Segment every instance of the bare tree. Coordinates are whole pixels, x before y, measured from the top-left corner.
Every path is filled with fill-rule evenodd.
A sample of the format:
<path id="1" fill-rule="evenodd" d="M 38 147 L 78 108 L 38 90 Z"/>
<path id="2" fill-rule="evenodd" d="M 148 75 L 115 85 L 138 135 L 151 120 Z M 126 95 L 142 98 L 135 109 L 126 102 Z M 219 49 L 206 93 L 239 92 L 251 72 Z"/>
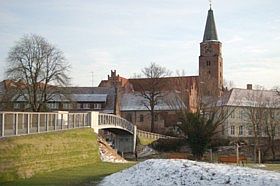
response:
<path id="1" fill-rule="evenodd" d="M 155 128 L 154 124 L 155 118 L 155 107 L 163 97 L 164 95 L 164 89 L 166 85 L 166 81 L 163 78 L 168 76 L 172 73 L 164 67 L 158 65 L 154 63 L 151 63 L 150 66 L 143 68 L 142 70 L 143 79 L 137 79 L 131 80 L 135 86 L 136 90 L 139 90 L 140 94 L 145 100 L 144 102 L 143 100 L 143 105 L 149 110 L 151 117 L 151 131 L 154 132 Z M 137 78 L 142 77 L 141 75 Z"/>
<path id="2" fill-rule="evenodd" d="M 206 150 L 209 146 L 213 138 L 217 135 L 222 132 L 223 128 L 222 126 L 227 118 L 231 115 L 235 108 L 227 106 L 227 96 L 216 98 L 208 99 L 203 101 L 200 105 L 199 109 L 194 113 L 188 112 L 188 110 L 184 108 L 180 110 L 179 115 L 181 122 L 178 126 L 186 136 L 188 139 L 188 144 L 189 144 L 193 154 L 196 159 L 201 160 Z"/>
<path id="3" fill-rule="evenodd" d="M 276 91 L 277 95 L 280 96 L 280 86 L 275 86 L 272 90 Z"/>
<path id="4" fill-rule="evenodd" d="M 26 35 L 18 41 L 14 47 L 10 50 L 7 61 L 8 61 L 8 67 L 6 71 L 6 77 L 18 83 L 16 84 L 20 94 L 28 103 L 33 111 L 39 111 L 43 110 L 47 102 L 53 98 L 54 94 L 58 93 L 56 86 L 66 86 L 69 82 L 69 78 L 67 74 L 70 66 L 66 61 L 62 52 L 42 37 L 34 34 Z"/>
<path id="5" fill-rule="evenodd" d="M 257 161 L 257 158 L 260 151 L 262 151 L 264 159 L 266 154 L 270 149 L 272 154 L 273 159 L 275 159 L 275 139 L 277 126 L 280 124 L 278 115 L 279 109 L 279 99 L 276 91 L 267 91 L 263 88 L 259 86 L 259 89 L 248 92 L 247 98 L 249 106 L 245 107 L 245 112 L 247 116 L 248 123 L 249 123 L 253 133 L 254 141 L 254 160 Z M 261 144 L 265 142 L 265 139 L 267 139 L 267 144 Z M 259 159 L 260 161 L 260 156 Z"/>
<path id="6" fill-rule="evenodd" d="M 188 145 L 190 146 L 193 155 L 196 159 L 200 160 L 207 149 L 210 145 L 213 138 L 217 138 L 224 128 L 222 126 L 227 119 L 235 109 L 235 107 L 231 107 L 227 105 L 230 94 L 229 92 L 221 97 L 209 96 L 202 97 L 197 91 L 195 97 L 188 97 L 187 94 L 191 89 L 184 90 L 188 87 L 185 87 L 184 78 L 179 76 L 178 80 L 183 82 L 178 84 L 175 96 L 169 100 L 169 104 L 172 109 L 177 111 L 178 117 L 180 122 L 177 126 L 183 133 L 186 136 Z M 191 106 L 185 102 L 186 98 L 189 99 L 191 98 L 196 100 L 196 109 L 191 109 L 187 107 Z"/>
<path id="7" fill-rule="evenodd" d="M 235 85 L 233 81 L 229 80 L 229 81 L 225 79 L 224 79 L 223 83 L 224 81 L 224 87 L 228 90 L 229 90 L 235 87 Z"/>
<path id="8" fill-rule="evenodd" d="M 254 90 L 247 93 L 248 106 L 245 107 L 245 113 L 247 117 L 246 117 L 250 126 L 249 125 L 250 129 L 248 130 L 252 131 L 254 140 L 254 161 L 257 161 L 258 153 L 260 150 L 260 142 L 262 134 L 262 122 L 263 124 L 265 109 L 264 111 L 265 105 L 263 91 L 258 91 Z"/>
<path id="9" fill-rule="evenodd" d="M 277 129 L 280 125 L 280 118 L 278 117 L 279 109 L 279 101 L 278 103 L 273 100 L 273 102 L 267 104 L 271 105 L 272 103 L 273 107 L 271 107 L 265 108 L 264 119 L 263 123 L 264 125 L 265 134 L 267 135 L 267 145 L 264 151 L 264 158 L 266 154 L 270 149 L 272 155 L 272 159 L 275 160 L 276 158 L 275 151 L 276 145 L 275 141 L 277 140 L 275 138 L 277 133 Z M 278 106 L 278 110 L 277 108 Z"/>

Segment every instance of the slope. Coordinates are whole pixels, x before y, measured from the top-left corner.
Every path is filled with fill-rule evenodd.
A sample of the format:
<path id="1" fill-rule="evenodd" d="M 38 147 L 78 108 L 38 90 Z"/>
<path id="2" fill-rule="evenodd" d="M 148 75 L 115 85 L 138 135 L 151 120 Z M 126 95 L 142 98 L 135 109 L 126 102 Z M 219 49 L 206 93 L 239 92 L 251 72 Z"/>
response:
<path id="1" fill-rule="evenodd" d="M 85 129 L 76 129 L 50 133 L 38 134 L 0 139 L 0 182 L 10 181 L 19 178 L 28 178 L 38 173 L 47 172 L 65 168 L 77 167 L 98 162 L 100 161 L 98 150 L 97 138 L 92 129 L 87 128 Z"/>

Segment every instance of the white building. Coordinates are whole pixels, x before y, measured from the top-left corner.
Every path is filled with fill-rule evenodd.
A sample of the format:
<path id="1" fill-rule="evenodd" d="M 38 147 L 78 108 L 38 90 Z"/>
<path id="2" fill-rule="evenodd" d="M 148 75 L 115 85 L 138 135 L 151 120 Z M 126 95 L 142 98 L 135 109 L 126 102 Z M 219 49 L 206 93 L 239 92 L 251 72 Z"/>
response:
<path id="1" fill-rule="evenodd" d="M 275 139 L 280 139 L 280 97 L 276 91 L 258 90 L 252 90 L 249 85 L 249 89 L 242 89 L 234 88 L 230 90 L 227 101 L 226 106 L 232 108 L 231 113 L 224 123 L 223 128 L 222 136 L 225 138 L 250 138 L 254 137 L 254 132 L 257 132 L 258 137 L 267 137 L 270 135 L 275 134 Z"/>

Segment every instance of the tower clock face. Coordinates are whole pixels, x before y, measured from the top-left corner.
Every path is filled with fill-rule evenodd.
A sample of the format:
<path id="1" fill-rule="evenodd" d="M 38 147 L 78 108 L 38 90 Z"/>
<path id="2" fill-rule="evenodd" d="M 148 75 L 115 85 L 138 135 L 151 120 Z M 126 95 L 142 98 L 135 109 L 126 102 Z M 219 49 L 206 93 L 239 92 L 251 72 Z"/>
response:
<path id="1" fill-rule="evenodd" d="M 204 45 L 203 46 L 203 53 L 208 54 L 212 52 L 212 48 L 211 45 L 206 44 Z"/>

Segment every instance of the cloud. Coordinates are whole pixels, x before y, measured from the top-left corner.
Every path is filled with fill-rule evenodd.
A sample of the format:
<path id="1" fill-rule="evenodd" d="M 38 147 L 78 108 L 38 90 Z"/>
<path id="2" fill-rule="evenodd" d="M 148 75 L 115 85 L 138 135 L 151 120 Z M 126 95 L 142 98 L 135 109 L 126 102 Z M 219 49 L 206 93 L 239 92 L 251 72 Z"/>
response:
<path id="1" fill-rule="evenodd" d="M 275 39 L 276 40 L 280 40 L 280 36 L 276 36 Z"/>
<path id="2" fill-rule="evenodd" d="M 238 42 L 243 41 L 243 38 L 237 35 L 236 35 L 231 38 L 227 40 L 225 40 L 225 43 L 228 44 L 234 43 Z"/>
<path id="3" fill-rule="evenodd" d="M 0 14 L 0 25 L 4 26 L 2 25 L 12 24 L 20 22 L 21 18 L 20 20 L 20 17 L 8 11 L 1 9 Z"/>

